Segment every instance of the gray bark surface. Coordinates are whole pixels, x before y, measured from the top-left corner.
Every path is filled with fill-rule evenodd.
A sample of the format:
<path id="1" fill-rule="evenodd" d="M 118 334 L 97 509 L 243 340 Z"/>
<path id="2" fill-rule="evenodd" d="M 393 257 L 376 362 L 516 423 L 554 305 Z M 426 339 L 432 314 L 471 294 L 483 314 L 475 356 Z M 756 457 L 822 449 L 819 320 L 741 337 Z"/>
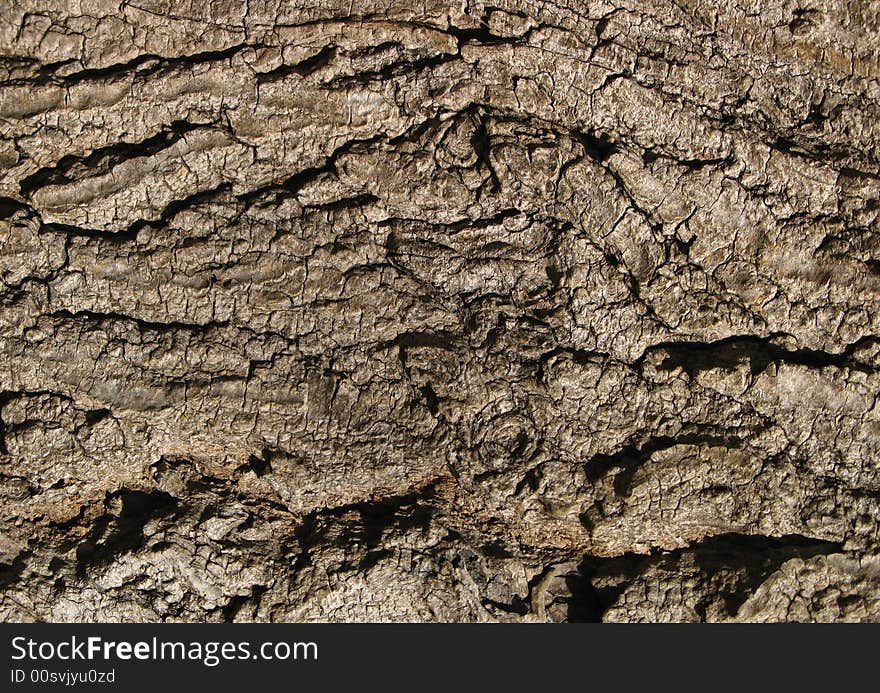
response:
<path id="1" fill-rule="evenodd" d="M 0 8 L 0 618 L 10 621 L 580 621 L 880 621 L 880 5 L 869 0 L 434 1 L 96 0 L 14 0 Z"/>

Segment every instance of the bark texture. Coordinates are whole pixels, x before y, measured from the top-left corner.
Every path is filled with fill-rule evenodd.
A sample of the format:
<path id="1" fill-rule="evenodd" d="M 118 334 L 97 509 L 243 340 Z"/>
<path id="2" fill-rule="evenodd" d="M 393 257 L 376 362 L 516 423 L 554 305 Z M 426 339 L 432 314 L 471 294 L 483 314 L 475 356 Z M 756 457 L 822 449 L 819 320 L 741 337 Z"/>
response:
<path id="1" fill-rule="evenodd" d="M 485 2 L 193 0 L 11 0 L 0 11 L 0 613 L 4 620 L 240 621 L 339 620 L 571 621 L 880 620 L 880 51 L 880 5 L 870 0 L 493 0 Z"/>

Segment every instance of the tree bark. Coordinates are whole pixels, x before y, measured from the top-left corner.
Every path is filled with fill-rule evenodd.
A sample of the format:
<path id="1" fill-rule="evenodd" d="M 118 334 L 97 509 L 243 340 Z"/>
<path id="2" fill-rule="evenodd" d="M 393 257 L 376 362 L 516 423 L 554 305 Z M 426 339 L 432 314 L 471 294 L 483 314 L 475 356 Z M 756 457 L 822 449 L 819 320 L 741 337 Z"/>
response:
<path id="1" fill-rule="evenodd" d="M 869 0 L 832 2 L 667 0 L 438 2 L 319 0 L 314 3 L 17 0 L 0 12 L 0 618 L 14 621 L 385 621 L 681 621 L 880 620 L 880 49 L 880 6 Z"/>

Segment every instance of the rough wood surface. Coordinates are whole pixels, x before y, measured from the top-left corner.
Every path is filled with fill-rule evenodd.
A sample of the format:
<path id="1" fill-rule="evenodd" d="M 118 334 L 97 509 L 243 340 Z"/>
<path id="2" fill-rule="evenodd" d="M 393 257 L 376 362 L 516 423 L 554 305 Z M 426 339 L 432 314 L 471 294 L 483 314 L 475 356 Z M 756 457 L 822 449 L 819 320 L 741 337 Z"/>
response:
<path id="1" fill-rule="evenodd" d="M 7 620 L 241 621 L 336 620 L 565 621 L 880 620 L 880 225 L 880 5 L 870 0 L 668 0 L 447 2 L 395 0 L 268 2 L 264 0 L 11 0 L 0 9 L 0 617 Z"/>

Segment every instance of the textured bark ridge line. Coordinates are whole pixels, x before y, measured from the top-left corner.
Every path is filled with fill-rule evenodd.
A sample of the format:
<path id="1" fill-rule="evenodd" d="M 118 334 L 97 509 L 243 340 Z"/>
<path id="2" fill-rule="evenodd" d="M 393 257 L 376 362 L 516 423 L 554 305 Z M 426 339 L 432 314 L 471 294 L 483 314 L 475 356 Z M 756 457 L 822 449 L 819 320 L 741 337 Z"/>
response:
<path id="1" fill-rule="evenodd" d="M 214 2 L 34 2 L 27 0 L 0 8 L 0 611 L 4 620 L 241 621 L 409 620 L 414 621 L 875 621 L 880 619 L 880 124 L 880 7 L 866 0 L 831 2 L 431 2 Z"/>

